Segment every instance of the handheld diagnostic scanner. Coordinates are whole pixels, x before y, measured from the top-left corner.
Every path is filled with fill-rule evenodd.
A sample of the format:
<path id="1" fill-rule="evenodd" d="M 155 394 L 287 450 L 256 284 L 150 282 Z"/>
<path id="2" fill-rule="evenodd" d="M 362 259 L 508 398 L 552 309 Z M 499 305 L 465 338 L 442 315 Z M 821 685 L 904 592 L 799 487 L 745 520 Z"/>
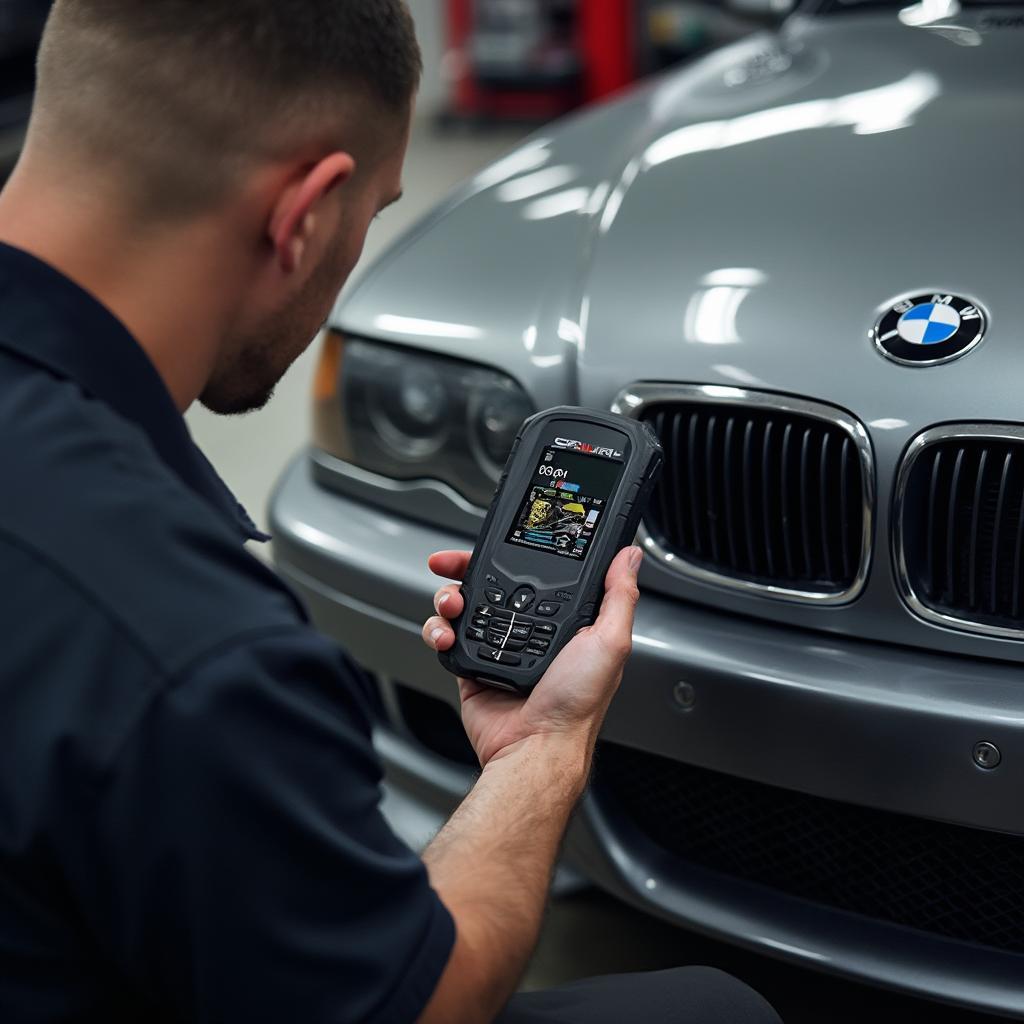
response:
<path id="1" fill-rule="evenodd" d="M 465 608 L 453 624 L 457 640 L 450 650 L 438 653 L 442 665 L 453 673 L 501 688 L 529 694 L 558 652 L 579 629 L 595 621 L 603 594 L 606 573 L 615 555 L 635 538 L 643 510 L 660 473 L 663 457 L 661 445 L 648 425 L 614 414 L 573 407 L 557 407 L 527 419 L 512 448 L 461 587 Z"/>

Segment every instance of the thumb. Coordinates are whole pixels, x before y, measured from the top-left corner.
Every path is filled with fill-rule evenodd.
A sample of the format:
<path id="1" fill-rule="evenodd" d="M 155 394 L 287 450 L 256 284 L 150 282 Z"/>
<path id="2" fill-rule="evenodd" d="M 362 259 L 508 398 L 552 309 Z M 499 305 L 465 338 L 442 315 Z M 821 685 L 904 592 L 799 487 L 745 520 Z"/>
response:
<path id="1" fill-rule="evenodd" d="M 592 628 L 599 633 L 604 641 L 615 647 L 621 647 L 628 651 L 631 641 L 634 614 L 639 595 L 637 584 L 637 573 L 643 557 L 642 549 L 632 546 L 622 550 L 613 561 L 606 576 L 605 593 L 599 617 Z"/>

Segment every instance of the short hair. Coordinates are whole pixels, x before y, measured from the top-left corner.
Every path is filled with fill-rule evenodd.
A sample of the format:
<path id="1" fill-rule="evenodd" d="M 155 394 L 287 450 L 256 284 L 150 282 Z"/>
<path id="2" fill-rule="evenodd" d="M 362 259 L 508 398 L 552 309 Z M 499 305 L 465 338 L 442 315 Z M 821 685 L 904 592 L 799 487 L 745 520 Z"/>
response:
<path id="1" fill-rule="evenodd" d="M 358 133 L 360 126 L 350 123 L 355 110 L 370 138 L 382 115 L 407 116 L 423 69 L 412 18 L 404 0 L 56 0 L 39 51 L 36 100 L 30 133 L 61 154 L 86 154 L 126 173 L 138 201 L 165 215 L 199 210 L 217 203 L 252 158 L 288 153 L 288 147 L 339 141 L 342 129 Z"/>

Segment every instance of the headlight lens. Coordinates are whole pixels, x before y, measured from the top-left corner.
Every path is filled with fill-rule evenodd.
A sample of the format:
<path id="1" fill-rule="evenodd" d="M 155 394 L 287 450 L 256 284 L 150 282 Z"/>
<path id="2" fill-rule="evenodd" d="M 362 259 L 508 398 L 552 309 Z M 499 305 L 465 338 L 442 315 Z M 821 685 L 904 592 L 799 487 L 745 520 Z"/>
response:
<path id="1" fill-rule="evenodd" d="M 366 408 L 373 426 L 381 441 L 399 458 L 419 460 L 432 455 L 443 446 L 449 431 L 446 415 L 446 393 L 441 376 L 433 367 L 394 366 L 392 376 L 370 382 Z"/>
<path id="2" fill-rule="evenodd" d="M 363 468 L 398 479 L 434 478 L 444 481 L 476 505 L 487 506 L 493 495 L 494 487 L 522 421 L 535 410 L 522 388 L 505 374 L 450 357 L 359 339 L 345 339 L 330 331 L 325 342 L 315 392 L 314 441 L 327 452 Z"/>

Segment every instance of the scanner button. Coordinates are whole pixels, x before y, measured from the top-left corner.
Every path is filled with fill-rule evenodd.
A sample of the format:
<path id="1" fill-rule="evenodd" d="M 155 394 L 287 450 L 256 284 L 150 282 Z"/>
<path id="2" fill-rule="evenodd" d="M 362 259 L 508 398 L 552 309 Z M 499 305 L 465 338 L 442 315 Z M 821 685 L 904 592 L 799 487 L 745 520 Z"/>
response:
<path id="1" fill-rule="evenodd" d="M 561 607 L 559 603 L 545 601 L 538 604 L 536 611 L 537 615 L 550 617 L 556 615 Z"/>
<path id="2" fill-rule="evenodd" d="M 479 657 L 485 660 L 513 666 L 517 666 L 521 664 L 521 656 L 517 654 L 485 647 L 479 649 Z"/>
<path id="3" fill-rule="evenodd" d="M 512 596 L 510 603 L 512 609 L 517 612 L 523 612 L 530 608 L 533 604 L 536 596 L 532 588 L 526 587 L 521 587 Z"/>
<path id="4" fill-rule="evenodd" d="M 526 639 L 531 635 L 532 627 L 528 625 L 513 625 L 510 636 L 513 638 L 520 639 Z"/>
<path id="5" fill-rule="evenodd" d="M 495 588 L 487 588 L 484 592 L 487 601 L 493 604 L 500 605 L 504 603 L 506 595 L 503 590 Z"/>
<path id="6" fill-rule="evenodd" d="M 551 636 L 555 634 L 557 628 L 553 623 L 539 622 L 534 625 L 534 632 L 537 634 L 543 634 L 547 636 Z"/>

